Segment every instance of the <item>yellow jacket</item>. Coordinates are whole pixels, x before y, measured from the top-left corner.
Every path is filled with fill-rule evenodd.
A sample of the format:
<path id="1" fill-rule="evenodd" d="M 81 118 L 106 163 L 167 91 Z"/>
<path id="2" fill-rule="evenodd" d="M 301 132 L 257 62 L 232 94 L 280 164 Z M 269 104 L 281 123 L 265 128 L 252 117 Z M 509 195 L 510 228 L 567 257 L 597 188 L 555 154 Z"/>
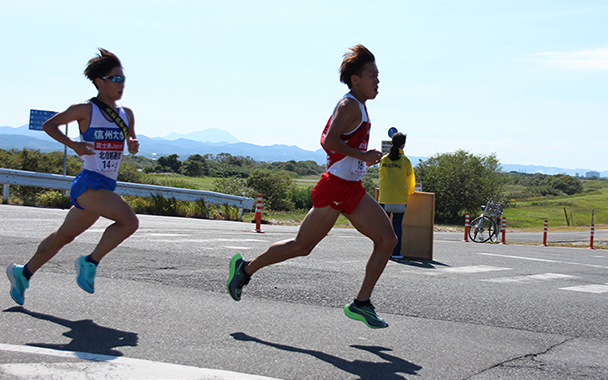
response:
<path id="1" fill-rule="evenodd" d="M 386 155 L 382 157 L 379 172 L 379 203 L 384 204 L 407 204 L 408 195 L 415 193 L 415 175 L 410 160 L 404 154 L 400 148 L 400 156 L 398 160 L 393 161 Z"/>

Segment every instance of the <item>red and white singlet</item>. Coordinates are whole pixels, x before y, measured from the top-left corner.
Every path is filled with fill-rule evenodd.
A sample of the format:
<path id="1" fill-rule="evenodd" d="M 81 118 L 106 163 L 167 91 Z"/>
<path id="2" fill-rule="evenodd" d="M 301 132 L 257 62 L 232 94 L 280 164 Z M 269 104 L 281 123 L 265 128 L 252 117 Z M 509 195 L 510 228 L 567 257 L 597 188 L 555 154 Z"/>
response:
<path id="1" fill-rule="evenodd" d="M 331 151 L 324 148 L 327 154 L 326 172 L 348 181 L 360 181 L 363 176 L 366 172 L 366 162 L 351 156 L 348 156 Z M 351 147 L 364 152 L 367 151 L 370 133 L 371 123 L 365 106 L 349 93 L 343 96 L 355 100 L 359 104 L 361 112 L 361 123 L 351 132 L 344 134 L 340 137 L 345 143 Z M 322 146 L 333 118 L 333 112 L 323 131 L 321 139 Z"/>

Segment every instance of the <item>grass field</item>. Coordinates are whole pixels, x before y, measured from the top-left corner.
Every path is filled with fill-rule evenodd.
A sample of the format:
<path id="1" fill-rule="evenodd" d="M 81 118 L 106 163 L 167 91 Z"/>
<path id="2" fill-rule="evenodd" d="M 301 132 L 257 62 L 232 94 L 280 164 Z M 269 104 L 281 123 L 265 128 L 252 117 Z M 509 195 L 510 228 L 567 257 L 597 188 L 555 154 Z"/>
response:
<path id="1" fill-rule="evenodd" d="M 152 173 L 147 175 L 154 180 L 159 186 L 186 187 L 181 184 L 187 184 L 189 188 L 197 190 L 212 191 L 213 185 L 217 178 L 209 177 L 188 177 L 183 175 L 173 174 L 165 174 L 167 173 L 160 174 Z"/>
<path id="2" fill-rule="evenodd" d="M 543 230 L 544 221 L 548 219 L 550 228 L 560 227 L 573 229 L 580 228 L 588 228 L 591 223 L 592 212 L 594 211 L 594 224 L 599 228 L 608 226 L 608 181 L 593 180 L 583 182 L 584 192 L 580 194 L 571 195 L 543 197 L 519 200 L 511 199 L 503 214 L 507 219 L 507 225 L 509 229 Z M 186 183 L 190 188 L 211 191 L 214 183 L 218 179 L 209 177 L 195 178 L 179 175 L 151 174 L 152 178 L 161 185 L 170 186 Z M 266 210 L 262 213 L 265 219 L 277 224 L 299 224 L 306 214 L 307 210 L 302 210 L 291 212 L 275 212 Z M 321 176 L 310 176 L 293 180 L 296 186 L 303 188 L 314 186 Z M 340 217 L 336 226 L 349 227 L 349 223 L 344 217 Z M 243 216 L 245 221 L 250 221 L 253 217 L 253 213 L 247 213 Z M 564 207 L 571 223 L 569 227 L 564 211 Z M 518 190 L 510 188 L 508 192 Z M 464 227 L 464 220 L 463 225 L 454 227 Z M 473 219 L 478 215 L 472 215 Z"/>
<path id="3" fill-rule="evenodd" d="M 594 180 L 596 181 L 586 181 L 583 185 L 585 192 L 569 196 L 544 197 L 522 200 L 512 200 L 502 215 L 507 218 L 507 224 L 509 228 L 536 229 L 543 229 L 544 220 L 549 220 L 549 227 L 581 227 L 590 226 L 592 221 L 592 215 L 594 211 L 594 225 L 599 226 L 604 226 L 608 224 L 608 181 Z M 567 214 L 569 221 L 565 220 Z"/>

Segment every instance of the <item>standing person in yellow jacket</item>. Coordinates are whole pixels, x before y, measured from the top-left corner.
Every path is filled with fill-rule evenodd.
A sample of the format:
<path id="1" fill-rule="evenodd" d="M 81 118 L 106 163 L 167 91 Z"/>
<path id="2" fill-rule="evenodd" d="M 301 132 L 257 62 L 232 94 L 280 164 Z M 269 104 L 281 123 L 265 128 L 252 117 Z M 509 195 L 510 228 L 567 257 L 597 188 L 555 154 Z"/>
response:
<path id="1" fill-rule="evenodd" d="M 392 254 L 392 258 L 404 258 L 401 254 L 402 236 L 402 223 L 409 195 L 415 193 L 415 175 L 410 161 L 404 154 L 403 149 L 405 145 L 406 135 L 398 132 L 392 136 L 392 145 L 388 154 L 382 157 L 379 172 L 379 202 L 390 216 L 391 212 L 393 216 L 392 223 L 394 232 L 398 239 L 398 243 L 394 248 Z"/>

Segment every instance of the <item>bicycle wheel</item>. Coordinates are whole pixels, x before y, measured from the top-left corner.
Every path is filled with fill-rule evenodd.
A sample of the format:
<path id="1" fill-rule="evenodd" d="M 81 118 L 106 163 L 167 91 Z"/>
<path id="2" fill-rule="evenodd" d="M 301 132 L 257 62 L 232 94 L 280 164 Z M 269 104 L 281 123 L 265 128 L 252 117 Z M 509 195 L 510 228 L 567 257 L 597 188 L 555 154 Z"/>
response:
<path id="1" fill-rule="evenodd" d="M 480 216 L 471 222 L 469 232 L 469 236 L 474 242 L 481 243 L 488 241 L 495 232 L 496 228 L 494 221 L 489 218 L 484 216 Z"/>

